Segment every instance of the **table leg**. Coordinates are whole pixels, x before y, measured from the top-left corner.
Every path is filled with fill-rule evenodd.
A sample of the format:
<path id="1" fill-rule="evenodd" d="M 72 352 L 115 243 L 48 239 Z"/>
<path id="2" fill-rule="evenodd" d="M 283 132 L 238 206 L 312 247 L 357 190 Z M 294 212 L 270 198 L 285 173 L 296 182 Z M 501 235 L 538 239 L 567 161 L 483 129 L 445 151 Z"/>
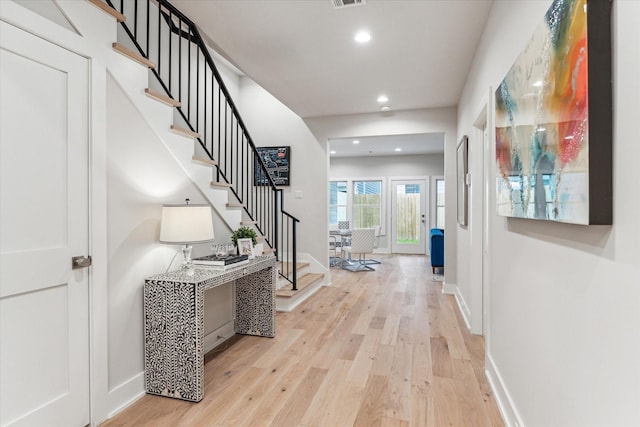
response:
<path id="1" fill-rule="evenodd" d="M 236 333 L 269 337 L 275 337 L 275 267 L 269 267 L 236 280 L 235 290 L 236 296 Z"/>
<path id="2" fill-rule="evenodd" d="M 183 284 L 185 283 L 161 282 L 146 282 L 144 286 L 145 350 L 145 389 L 149 393 L 197 402 L 202 400 L 204 392 L 203 380 L 204 372 L 203 338 L 204 320 L 204 291 L 196 288 L 194 284 Z"/>

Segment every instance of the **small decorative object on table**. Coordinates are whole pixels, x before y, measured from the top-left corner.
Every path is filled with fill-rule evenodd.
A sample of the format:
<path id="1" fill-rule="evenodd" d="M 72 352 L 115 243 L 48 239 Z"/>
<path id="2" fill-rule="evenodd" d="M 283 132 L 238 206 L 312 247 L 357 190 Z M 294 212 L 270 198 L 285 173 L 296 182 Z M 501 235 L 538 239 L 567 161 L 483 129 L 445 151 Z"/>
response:
<path id="1" fill-rule="evenodd" d="M 233 232 L 231 238 L 233 243 L 238 249 L 238 254 L 246 254 L 253 258 L 253 246 L 257 244 L 257 234 L 254 230 L 246 226 L 242 226 Z"/>
<path id="2" fill-rule="evenodd" d="M 248 263 L 249 256 L 244 254 L 238 255 L 229 255 L 225 254 L 224 256 L 213 255 L 205 256 L 193 259 L 193 263 L 195 266 L 220 270 L 225 270 L 229 268 L 241 266 Z"/>
<path id="3" fill-rule="evenodd" d="M 253 250 L 253 243 L 252 239 L 248 238 L 240 238 L 242 239 L 238 239 L 238 253 L 241 255 L 247 255 L 250 259 L 254 259 Z"/>

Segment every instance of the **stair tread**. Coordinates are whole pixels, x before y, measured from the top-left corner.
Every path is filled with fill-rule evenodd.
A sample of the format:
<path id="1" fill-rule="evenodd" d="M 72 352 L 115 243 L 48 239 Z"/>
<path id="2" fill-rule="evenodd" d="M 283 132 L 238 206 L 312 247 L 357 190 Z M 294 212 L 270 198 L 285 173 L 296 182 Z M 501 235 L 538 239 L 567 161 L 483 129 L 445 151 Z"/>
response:
<path id="1" fill-rule="evenodd" d="M 186 137 L 195 139 L 196 138 L 200 138 L 200 134 L 199 134 L 188 129 L 187 129 L 173 125 L 169 126 L 172 132 Z"/>
<path id="2" fill-rule="evenodd" d="M 227 203 L 226 206 L 230 208 L 241 208 L 245 206 L 241 203 Z"/>
<path id="3" fill-rule="evenodd" d="M 118 43 L 114 42 L 112 45 L 113 49 L 127 57 L 137 62 L 142 65 L 146 66 L 148 68 L 155 68 L 156 66 L 155 64 L 146 58 L 141 55 Z"/>
<path id="4" fill-rule="evenodd" d="M 209 166 L 215 166 L 217 165 L 217 161 L 203 157 L 196 156 L 192 156 L 192 161 L 196 162 Z"/>
<path id="5" fill-rule="evenodd" d="M 211 181 L 210 184 L 211 187 L 219 187 L 230 188 L 232 185 L 228 183 Z"/>
<path id="6" fill-rule="evenodd" d="M 145 89 L 145 94 L 149 97 L 158 101 L 166 105 L 173 107 L 180 107 L 182 103 L 166 95 L 148 88 Z"/>
<path id="7" fill-rule="evenodd" d="M 126 21 L 126 17 L 121 13 L 108 5 L 101 0 L 89 0 L 90 3 L 104 11 L 114 17 L 117 21 L 118 22 L 124 22 Z"/>
<path id="8" fill-rule="evenodd" d="M 301 291 L 307 288 L 321 280 L 325 276 L 320 273 L 307 273 L 297 278 L 297 291 L 291 290 L 292 286 L 291 284 L 287 284 L 287 285 L 281 288 L 276 291 L 276 296 L 281 297 L 289 298 L 294 296 Z"/>
<path id="9" fill-rule="evenodd" d="M 296 270 L 300 270 L 310 265 L 311 264 L 307 261 L 300 261 L 296 262 Z M 292 269 L 291 268 L 291 262 L 284 263 L 284 266 L 282 261 L 281 261 L 276 264 L 278 264 L 278 268 L 281 272 L 286 264 L 288 270 Z"/>
<path id="10" fill-rule="evenodd" d="M 241 225 L 253 225 L 257 224 L 257 221 L 241 221 Z"/>

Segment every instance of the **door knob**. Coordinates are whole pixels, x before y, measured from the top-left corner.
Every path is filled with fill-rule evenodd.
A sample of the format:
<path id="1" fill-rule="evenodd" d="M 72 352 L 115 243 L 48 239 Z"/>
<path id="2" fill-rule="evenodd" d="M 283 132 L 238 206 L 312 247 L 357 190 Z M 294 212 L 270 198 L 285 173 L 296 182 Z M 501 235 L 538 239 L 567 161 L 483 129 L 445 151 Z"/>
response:
<path id="1" fill-rule="evenodd" d="M 78 269 L 88 267 L 91 265 L 92 261 L 91 256 L 74 256 L 76 257 L 72 257 L 72 269 Z"/>

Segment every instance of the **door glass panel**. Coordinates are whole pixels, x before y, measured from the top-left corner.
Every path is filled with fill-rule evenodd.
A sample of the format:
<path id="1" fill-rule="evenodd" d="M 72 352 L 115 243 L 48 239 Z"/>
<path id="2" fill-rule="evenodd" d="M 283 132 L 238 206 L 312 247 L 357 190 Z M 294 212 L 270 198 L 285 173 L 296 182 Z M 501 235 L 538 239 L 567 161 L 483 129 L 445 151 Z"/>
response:
<path id="1" fill-rule="evenodd" d="M 396 227 L 396 243 L 401 244 L 416 244 L 420 242 L 420 186 L 413 184 L 398 184 L 396 187 L 396 219 L 395 223 Z"/>
<path id="2" fill-rule="evenodd" d="M 436 228 L 445 229 L 445 181 L 442 179 L 438 179 L 436 182 Z"/>

